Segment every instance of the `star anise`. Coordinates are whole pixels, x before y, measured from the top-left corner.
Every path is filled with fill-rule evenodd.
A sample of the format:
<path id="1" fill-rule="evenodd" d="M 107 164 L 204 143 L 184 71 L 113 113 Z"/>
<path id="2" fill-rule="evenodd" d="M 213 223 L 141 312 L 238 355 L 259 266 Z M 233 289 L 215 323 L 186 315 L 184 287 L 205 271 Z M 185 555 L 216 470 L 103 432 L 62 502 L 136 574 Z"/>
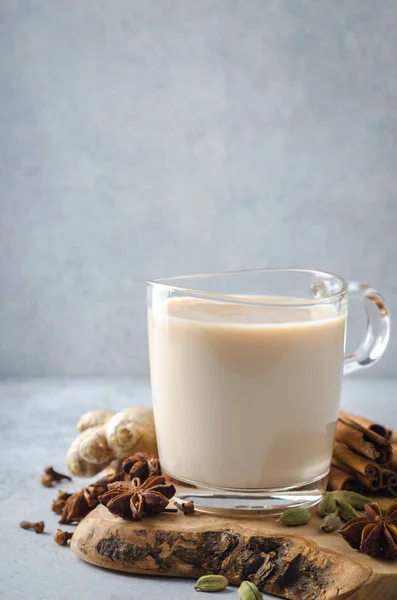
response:
<path id="1" fill-rule="evenodd" d="M 109 511 L 125 519 L 131 518 L 134 520 L 140 520 L 144 514 L 157 514 L 163 511 L 169 503 L 169 499 L 175 494 L 175 488 L 172 484 L 168 484 L 163 476 L 156 476 L 148 478 L 143 484 L 139 478 L 134 478 L 131 483 L 119 482 L 108 484 L 108 491 L 99 497 L 99 502 L 107 507 Z"/>
<path id="2" fill-rule="evenodd" d="M 397 559 L 397 503 L 391 504 L 384 513 L 378 503 L 365 504 L 365 516 L 356 518 L 349 521 L 344 525 L 340 531 L 344 538 L 353 548 L 358 549 L 362 552 L 371 556 L 392 559 Z"/>
<path id="3" fill-rule="evenodd" d="M 139 478 L 142 483 L 150 477 L 161 475 L 161 467 L 158 458 L 149 455 L 138 451 L 137 453 L 128 458 L 123 461 L 122 466 L 124 470 L 132 479 L 136 477 Z"/>
<path id="4" fill-rule="evenodd" d="M 62 497 L 57 499 L 53 504 L 53 508 L 54 512 L 61 512 L 61 516 L 59 523 L 64 524 L 68 524 L 81 521 L 89 512 L 99 504 L 99 496 L 106 492 L 108 484 L 123 480 L 125 476 L 124 472 L 119 472 L 115 474 L 105 476 L 101 478 L 77 492 L 66 497 L 61 510 L 59 510 L 62 503 Z"/>

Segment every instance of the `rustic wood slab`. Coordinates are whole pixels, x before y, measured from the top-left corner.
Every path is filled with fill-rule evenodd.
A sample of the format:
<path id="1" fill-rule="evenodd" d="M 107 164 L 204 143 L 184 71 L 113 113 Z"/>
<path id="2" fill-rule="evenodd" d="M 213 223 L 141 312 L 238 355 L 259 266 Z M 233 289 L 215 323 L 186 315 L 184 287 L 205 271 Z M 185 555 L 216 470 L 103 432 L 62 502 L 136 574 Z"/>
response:
<path id="1" fill-rule="evenodd" d="M 107 568 L 131 573 L 196 578 L 207 573 L 224 573 L 231 584 L 237 585 L 249 576 L 263 591 L 293 600 L 329 600 L 347 598 L 354 600 L 397 600 L 397 562 L 373 559 L 351 549 L 339 534 L 323 534 L 319 528 L 321 520 L 315 513 L 308 525 L 294 529 L 278 525 L 275 517 L 258 519 L 227 519 L 196 513 L 185 517 L 182 513 L 167 513 L 137 522 L 126 521 L 113 515 L 103 506 L 99 506 L 79 524 L 73 537 L 71 546 L 74 553 L 85 561 Z"/>

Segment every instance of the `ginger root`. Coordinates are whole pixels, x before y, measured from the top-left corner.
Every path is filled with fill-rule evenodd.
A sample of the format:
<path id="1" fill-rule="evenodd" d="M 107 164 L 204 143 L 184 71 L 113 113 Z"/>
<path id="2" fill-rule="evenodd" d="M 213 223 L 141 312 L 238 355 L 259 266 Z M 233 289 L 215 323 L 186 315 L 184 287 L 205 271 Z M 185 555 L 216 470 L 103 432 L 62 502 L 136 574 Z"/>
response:
<path id="1" fill-rule="evenodd" d="M 113 451 L 109 446 L 107 441 L 105 428 L 102 426 L 96 426 L 85 430 L 79 437 L 80 438 L 79 451 L 80 456 L 84 461 L 95 465 L 108 464 L 113 458 Z"/>
<path id="2" fill-rule="evenodd" d="M 157 446 L 152 409 L 147 407 L 131 407 L 114 414 L 112 411 L 91 411 L 82 416 L 78 424 L 78 428 L 81 432 L 73 442 L 67 454 L 67 465 L 69 470 L 73 475 L 83 477 L 91 477 L 107 467 L 113 460 L 126 458 L 135 452 L 142 451 L 157 457 Z"/>
<path id="3" fill-rule="evenodd" d="M 116 414 L 106 423 L 105 427 L 107 440 L 110 447 L 114 452 L 115 458 L 126 458 L 137 451 L 145 452 L 157 456 L 157 445 L 152 408 L 143 407 L 134 407 L 125 409 Z"/>
<path id="4" fill-rule="evenodd" d="M 82 432 L 89 428 L 99 426 L 104 424 L 116 413 L 111 410 L 94 410 L 86 413 L 81 417 L 77 425 L 77 429 Z"/>
<path id="5" fill-rule="evenodd" d="M 88 429 L 80 434 L 73 442 L 68 451 L 66 460 L 68 469 L 72 475 L 83 477 L 91 477 L 97 474 L 107 466 L 107 462 L 101 463 L 90 463 L 82 458 L 80 451 L 81 445 L 86 443 L 86 438 L 92 435 L 91 429 Z"/>

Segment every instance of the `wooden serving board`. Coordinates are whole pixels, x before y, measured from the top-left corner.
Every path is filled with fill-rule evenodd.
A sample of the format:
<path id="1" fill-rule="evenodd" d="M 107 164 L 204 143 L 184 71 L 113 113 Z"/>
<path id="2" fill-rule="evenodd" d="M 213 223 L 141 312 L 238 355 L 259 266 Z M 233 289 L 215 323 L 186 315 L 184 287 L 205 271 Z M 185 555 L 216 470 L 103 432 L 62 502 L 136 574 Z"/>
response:
<path id="1" fill-rule="evenodd" d="M 114 516 L 103 506 L 98 506 L 78 526 L 72 540 L 71 548 L 78 557 L 93 564 L 107 568 L 131 573 L 195 578 L 208 573 L 224 573 L 231 584 L 237 585 L 250 576 L 262 591 L 293 600 L 329 600 L 347 598 L 354 600 L 397 600 L 397 562 L 370 558 L 350 548 L 338 533 L 326 534 L 319 530 L 321 520 L 313 508 L 313 517 L 308 525 L 291 529 L 277 524 L 275 517 L 248 519 L 223 518 L 197 513 L 187 516 L 180 513 L 166 513 L 137 522 L 130 522 Z"/>

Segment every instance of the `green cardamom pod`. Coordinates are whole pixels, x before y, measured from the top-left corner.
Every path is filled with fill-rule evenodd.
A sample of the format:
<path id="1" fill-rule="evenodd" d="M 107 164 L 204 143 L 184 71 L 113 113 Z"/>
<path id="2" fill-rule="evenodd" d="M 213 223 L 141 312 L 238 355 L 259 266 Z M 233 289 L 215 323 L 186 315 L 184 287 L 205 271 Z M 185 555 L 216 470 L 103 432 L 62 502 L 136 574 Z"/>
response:
<path id="1" fill-rule="evenodd" d="M 279 518 L 278 522 L 286 526 L 301 526 L 306 524 L 310 521 L 311 517 L 311 513 L 308 509 L 298 508 L 291 508 L 283 512 Z"/>
<path id="2" fill-rule="evenodd" d="M 321 526 L 321 530 L 327 533 L 330 533 L 336 531 L 341 527 L 342 523 L 340 517 L 335 513 L 329 513 L 323 520 Z"/>
<path id="3" fill-rule="evenodd" d="M 331 492 L 326 492 L 322 499 L 318 505 L 318 512 L 321 517 L 325 517 L 325 516 L 334 512 L 336 512 L 336 502 Z"/>
<path id="4" fill-rule="evenodd" d="M 339 509 L 338 514 L 341 519 L 346 522 L 350 520 L 359 516 L 355 509 L 349 504 L 347 503 L 341 503 Z"/>
<path id="5" fill-rule="evenodd" d="M 259 590 L 255 584 L 249 581 L 243 581 L 238 590 L 238 595 L 241 600 L 262 600 L 262 595 Z"/>
<path id="6" fill-rule="evenodd" d="M 194 586 L 197 591 L 208 592 L 218 592 L 224 590 L 228 584 L 228 580 L 222 575 L 206 575 L 199 578 Z"/>
<path id="7" fill-rule="evenodd" d="M 332 495 L 337 503 L 340 504 L 344 503 L 349 504 L 354 508 L 360 510 L 364 510 L 365 505 L 373 502 L 374 501 L 370 498 L 357 493 L 345 490 L 332 491 Z"/>

